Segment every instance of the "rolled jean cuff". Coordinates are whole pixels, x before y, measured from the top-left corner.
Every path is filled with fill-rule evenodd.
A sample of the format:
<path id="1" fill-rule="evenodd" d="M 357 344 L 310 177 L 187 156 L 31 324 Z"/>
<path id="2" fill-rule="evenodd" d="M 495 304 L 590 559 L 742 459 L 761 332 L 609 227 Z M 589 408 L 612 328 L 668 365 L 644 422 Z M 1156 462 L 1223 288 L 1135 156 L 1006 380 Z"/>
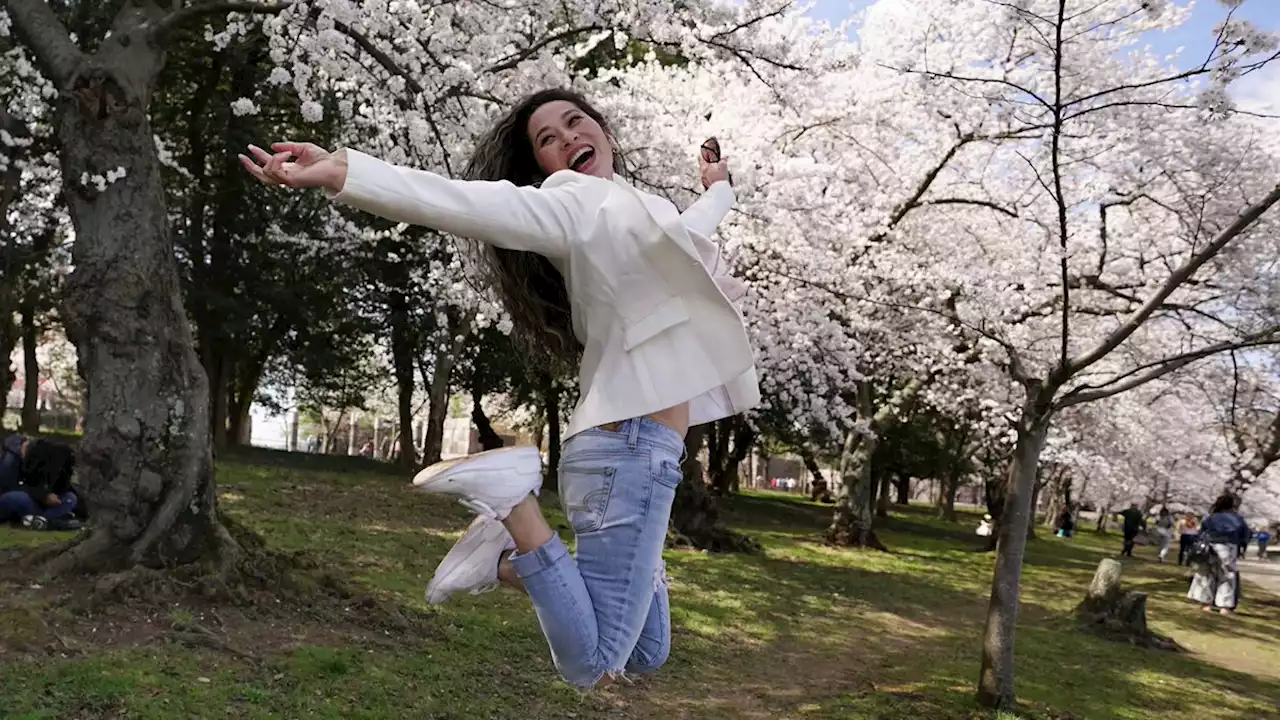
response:
<path id="1" fill-rule="evenodd" d="M 545 543 L 531 552 L 522 554 L 518 553 L 513 553 L 508 557 L 518 577 L 522 579 L 530 577 L 547 569 L 569 557 L 569 552 L 558 534 L 553 533 L 552 537 Z"/>

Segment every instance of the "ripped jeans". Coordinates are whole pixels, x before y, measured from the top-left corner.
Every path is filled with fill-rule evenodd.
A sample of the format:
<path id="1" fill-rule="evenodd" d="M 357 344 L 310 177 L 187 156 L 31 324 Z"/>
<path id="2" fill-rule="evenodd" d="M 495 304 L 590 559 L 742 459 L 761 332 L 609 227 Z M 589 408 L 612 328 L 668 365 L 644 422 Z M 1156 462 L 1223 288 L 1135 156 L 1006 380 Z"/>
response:
<path id="1" fill-rule="evenodd" d="M 616 677 L 628 672 L 640 674 L 655 671 L 667 660 L 670 647 L 669 599 L 662 553 L 684 452 L 684 442 L 674 430 L 649 419 L 628 420 L 616 431 L 590 429 L 574 436 L 565 443 L 559 470 L 560 501 L 576 536 L 576 551 L 572 557 L 557 534 L 533 552 L 510 555 L 510 561 L 532 601 L 557 669 L 567 682 L 581 688 L 591 688 L 606 675 Z"/>

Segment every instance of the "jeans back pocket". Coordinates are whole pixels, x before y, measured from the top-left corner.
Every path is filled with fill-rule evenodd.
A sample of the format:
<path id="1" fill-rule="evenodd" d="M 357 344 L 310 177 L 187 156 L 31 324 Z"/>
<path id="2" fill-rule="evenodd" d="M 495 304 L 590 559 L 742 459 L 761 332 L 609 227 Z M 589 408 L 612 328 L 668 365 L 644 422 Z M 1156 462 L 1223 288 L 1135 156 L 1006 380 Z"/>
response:
<path id="1" fill-rule="evenodd" d="M 559 471 L 559 493 L 564 512 L 570 525 L 576 533 L 581 534 L 597 531 L 603 526 L 617 468 L 599 464 L 578 462 L 562 465 Z"/>

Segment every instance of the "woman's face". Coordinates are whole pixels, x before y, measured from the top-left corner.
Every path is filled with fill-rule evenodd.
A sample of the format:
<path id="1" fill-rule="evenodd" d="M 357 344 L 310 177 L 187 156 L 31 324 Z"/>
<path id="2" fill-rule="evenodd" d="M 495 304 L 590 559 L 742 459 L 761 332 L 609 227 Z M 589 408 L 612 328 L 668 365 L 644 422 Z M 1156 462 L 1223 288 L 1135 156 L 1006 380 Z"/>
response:
<path id="1" fill-rule="evenodd" d="M 557 100 L 542 105 L 530 116 L 527 131 L 539 167 L 548 176 L 557 171 L 567 169 L 607 179 L 613 176 L 613 151 L 608 134 L 599 124 L 572 102 Z"/>

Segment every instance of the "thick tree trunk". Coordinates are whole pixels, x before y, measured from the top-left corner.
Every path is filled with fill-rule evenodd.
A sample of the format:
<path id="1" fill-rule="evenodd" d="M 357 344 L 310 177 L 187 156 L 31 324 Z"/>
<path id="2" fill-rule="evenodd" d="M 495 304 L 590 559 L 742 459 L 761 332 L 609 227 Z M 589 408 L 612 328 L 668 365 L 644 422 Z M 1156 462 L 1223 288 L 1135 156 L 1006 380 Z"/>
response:
<path id="1" fill-rule="evenodd" d="M 851 432 L 846 437 L 840 461 L 841 482 L 837 489 L 835 510 L 832 523 L 827 532 L 827 540 L 836 545 L 886 550 L 874 531 L 872 496 L 875 482 L 871 460 L 875 444 L 874 439 Z"/>
<path id="2" fill-rule="evenodd" d="M 31 302 L 23 303 L 21 327 L 24 365 L 24 391 L 21 415 L 21 429 L 23 433 L 31 434 L 38 433 L 40 428 L 39 399 L 39 365 L 36 351 L 39 338 L 38 328 L 34 316 L 35 312 Z"/>
<path id="3" fill-rule="evenodd" d="M 667 543 L 669 547 L 691 547 L 716 552 L 757 552 L 760 548 L 759 544 L 747 536 L 725 527 L 719 517 L 718 499 L 710 490 L 704 478 L 704 469 L 698 457 L 709 428 L 708 424 L 690 428 L 685 440 L 686 457 L 682 466 L 683 478 L 677 489 L 671 517 L 671 524 Z"/>
<path id="4" fill-rule="evenodd" d="M 416 353 L 415 337 L 409 326 L 410 318 L 406 299 L 397 295 L 390 304 L 391 346 L 394 371 L 397 385 L 398 433 L 388 438 L 392 444 L 398 443 L 399 452 L 394 459 L 399 468 L 416 469 L 417 461 L 412 435 L 413 417 L 412 403 L 415 383 L 414 360 Z"/>
<path id="5" fill-rule="evenodd" d="M 154 5 L 121 10 L 126 22 L 116 31 L 134 35 L 128 43 L 117 40 L 104 45 L 97 56 L 83 58 L 70 87 L 63 88 L 59 130 L 64 191 L 77 236 L 63 314 L 88 387 L 85 429 L 78 450 L 80 479 L 94 507 L 94 522 L 88 535 L 45 567 L 51 575 L 71 571 L 110 571 L 140 564 L 153 567 L 172 566 L 204 559 L 233 560 L 239 547 L 217 520 L 207 379 L 194 350 L 189 321 L 183 306 L 152 131 L 147 113 L 151 85 L 164 57 L 127 19 L 141 24 Z M 127 173 L 102 191 L 79 180 L 84 175 L 105 175 L 120 167 Z"/>
<path id="6" fill-rule="evenodd" d="M 996 708 L 1012 707 L 1014 700 L 1014 645 L 1023 558 L 1027 541 L 1027 528 L 1031 520 L 1032 502 L 1040 457 L 1050 425 L 1050 405 L 1051 391 L 1036 387 L 1027 389 L 1028 397 L 1022 410 L 1014 456 L 1009 469 L 1009 480 L 1005 485 L 1005 496 L 999 525 L 993 581 L 983 642 L 981 673 L 978 688 L 978 699 L 984 706 Z"/>
<path id="7" fill-rule="evenodd" d="M 548 461 L 544 476 L 543 489 L 552 492 L 558 492 L 558 474 L 561 452 L 560 390 L 554 379 L 547 375 L 543 379 L 543 408 L 547 434 Z"/>
<path id="8" fill-rule="evenodd" d="M 846 435 L 839 464 L 841 482 L 837 489 L 835 510 L 832 523 L 827 532 L 828 541 L 836 545 L 887 550 L 875 534 L 873 527 L 873 488 L 875 480 L 872 463 L 877 443 L 875 435 L 865 436 L 852 431 Z M 873 418 L 872 425 L 874 431 L 876 424 L 870 389 L 866 383 L 858 383 L 857 394 L 859 411 L 864 417 Z"/>

